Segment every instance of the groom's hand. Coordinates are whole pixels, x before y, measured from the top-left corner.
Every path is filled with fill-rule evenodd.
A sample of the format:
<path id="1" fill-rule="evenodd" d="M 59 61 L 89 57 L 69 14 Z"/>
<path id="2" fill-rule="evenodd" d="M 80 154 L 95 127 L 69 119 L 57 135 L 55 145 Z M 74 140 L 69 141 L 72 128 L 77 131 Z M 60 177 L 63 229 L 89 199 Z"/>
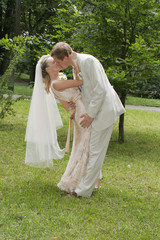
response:
<path id="1" fill-rule="evenodd" d="M 91 124 L 94 119 L 95 118 L 91 118 L 87 113 L 85 113 L 79 117 L 84 119 L 80 122 L 81 127 L 86 128 L 87 127 L 88 128 Z"/>

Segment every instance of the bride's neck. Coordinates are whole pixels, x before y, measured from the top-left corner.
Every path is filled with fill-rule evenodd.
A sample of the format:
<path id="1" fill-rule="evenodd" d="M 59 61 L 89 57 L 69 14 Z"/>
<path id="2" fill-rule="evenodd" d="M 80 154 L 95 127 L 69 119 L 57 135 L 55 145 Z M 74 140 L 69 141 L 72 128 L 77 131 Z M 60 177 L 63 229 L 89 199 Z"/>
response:
<path id="1" fill-rule="evenodd" d="M 57 80 L 59 77 L 59 72 L 52 72 L 51 74 L 50 72 L 50 77 L 51 81 Z"/>

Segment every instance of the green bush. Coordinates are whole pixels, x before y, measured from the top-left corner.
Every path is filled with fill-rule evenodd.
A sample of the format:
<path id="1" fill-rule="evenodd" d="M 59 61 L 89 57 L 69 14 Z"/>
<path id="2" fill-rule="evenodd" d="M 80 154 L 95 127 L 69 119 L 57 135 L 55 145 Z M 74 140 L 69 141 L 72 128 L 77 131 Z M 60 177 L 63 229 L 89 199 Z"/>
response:
<path id="1" fill-rule="evenodd" d="M 146 81 L 146 83 L 141 84 L 137 84 L 137 89 L 135 91 L 135 95 L 140 97 L 154 99 L 160 99 L 160 77 L 156 80 L 154 82 L 152 78 L 152 82 Z"/>

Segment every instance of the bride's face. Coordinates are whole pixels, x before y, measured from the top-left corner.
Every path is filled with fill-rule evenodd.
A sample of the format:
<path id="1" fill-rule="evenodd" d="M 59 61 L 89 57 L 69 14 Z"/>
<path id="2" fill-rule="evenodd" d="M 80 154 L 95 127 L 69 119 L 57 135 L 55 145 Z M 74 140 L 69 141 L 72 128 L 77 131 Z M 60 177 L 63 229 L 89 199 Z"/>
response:
<path id="1" fill-rule="evenodd" d="M 56 63 L 54 59 L 51 57 L 49 57 L 48 62 L 48 67 L 47 68 L 49 72 L 53 71 L 54 72 L 58 72 L 63 69 L 62 68 L 62 67 Z"/>

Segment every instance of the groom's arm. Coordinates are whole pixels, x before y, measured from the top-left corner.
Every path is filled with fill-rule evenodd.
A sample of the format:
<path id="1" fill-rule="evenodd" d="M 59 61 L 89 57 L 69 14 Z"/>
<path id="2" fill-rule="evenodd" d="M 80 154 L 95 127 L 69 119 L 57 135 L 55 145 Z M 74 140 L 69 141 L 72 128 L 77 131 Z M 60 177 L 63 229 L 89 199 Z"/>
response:
<path id="1" fill-rule="evenodd" d="M 90 83 L 92 91 L 93 91 L 92 98 L 89 105 L 87 112 L 90 117 L 95 118 L 101 107 L 104 101 L 106 94 L 106 83 L 104 77 L 105 79 L 105 73 L 103 68 L 99 61 L 91 59 L 90 64 L 90 68 L 89 66 L 90 72 Z"/>
<path id="2" fill-rule="evenodd" d="M 105 74 L 103 67 L 97 59 L 87 59 L 85 66 L 85 72 L 88 76 L 88 81 L 90 81 L 90 85 L 93 93 L 92 94 L 92 98 L 90 102 L 89 106 L 87 110 L 87 113 L 82 115 L 83 119 L 81 122 L 81 126 L 84 127 L 89 127 L 92 122 L 98 113 L 101 107 L 105 97 L 106 93 Z"/>

